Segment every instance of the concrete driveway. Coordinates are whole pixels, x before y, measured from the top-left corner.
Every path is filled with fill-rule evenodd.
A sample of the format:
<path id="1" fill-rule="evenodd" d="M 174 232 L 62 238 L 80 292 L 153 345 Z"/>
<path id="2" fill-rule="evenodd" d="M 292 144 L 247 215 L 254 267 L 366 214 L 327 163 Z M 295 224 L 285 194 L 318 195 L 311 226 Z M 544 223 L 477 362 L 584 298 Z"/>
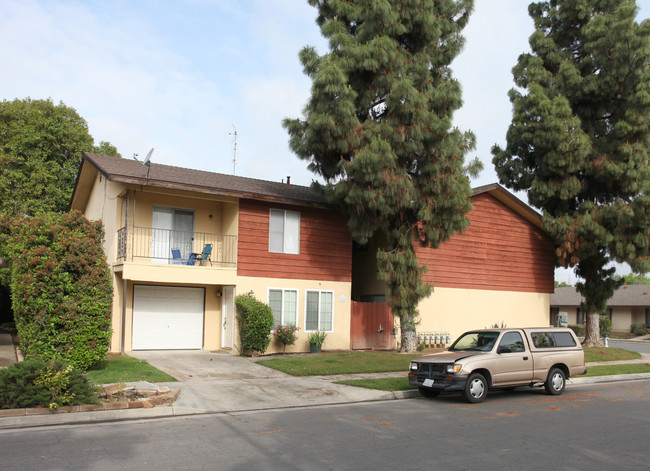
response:
<path id="1" fill-rule="evenodd" d="M 375 400 L 395 399 L 397 393 L 358 388 L 334 384 L 331 380 L 319 377 L 295 377 L 261 366 L 246 358 L 222 353 L 213 353 L 205 351 L 133 351 L 129 355 L 145 361 L 178 379 L 180 383 L 157 383 L 158 385 L 181 389 L 181 395 L 173 405 L 175 414 L 256 410 L 274 408 L 346 403 Z"/>

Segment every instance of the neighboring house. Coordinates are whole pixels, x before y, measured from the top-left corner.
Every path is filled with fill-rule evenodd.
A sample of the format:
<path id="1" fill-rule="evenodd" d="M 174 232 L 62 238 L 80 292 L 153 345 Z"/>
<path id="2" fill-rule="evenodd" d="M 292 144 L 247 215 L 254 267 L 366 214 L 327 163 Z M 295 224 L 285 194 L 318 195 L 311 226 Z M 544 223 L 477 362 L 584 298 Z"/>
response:
<path id="1" fill-rule="evenodd" d="M 105 228 L 105 250 L 113 274 L 114 294 L 111 351 L 162 349 L 224 349 L 237 353 L 238 336 L 234 305 L 234 295 L 249 293 L 272 306 L 277 323 L 298 325 L 300 332 L 297 344 L 286 351 L 308 351 L 307 332 L 318 329 L 328 332 L 326 349 L 349 349 L 352 242 L 344 219 L 325 205 L 323 200 L 305 187 L 154 164 L 147 167 L 135 161 L 85 153 L 83 158 L 70 208 L 79 210 L 92 220 L 102 220 Z M 208 244 L 211 248 L 209 260 L 200 260 Z M 268 351 L 279 351 L 279 344 L 273 341 Z"/>
<path id="2" fill-rule="evenodd" d="M 395 348 L 398 338 L 390 311 L 384 308 L 384 284 L 376 279 L 375 244 L 354 248 L 345 219 L 306 187 L 155 164 L 146 167 L 136 161 L 85 153 L 70 206 L 93 220 L 102 220 L 105 228 L 105 250 L 113 275 L 114 293 L 111 352 L 157 349 L 194 349 L 240 351 L 233 297 L 249 292 L 272 307 L 276 323 L 296 324 L 300 329 L 297 343 L 286 351 L 309 351 L 307 333 L 319 329 L 328 333 L 324 349 Z M 469 228 L 436 249 L 417 247 L 419 260 L 430 268 L 424 279 L 436 285 L 433 295 L 420 303 L 420 331 L 448 331 L 454 338 L 465 330 L 504 323 L 511 327 L 547 325 L 553 287 L 554 249 L 551 239 L 542 231 L 540 215 L 497 184 L 474 190 Z M 274 339 L 268 352 L 282 351 Z M 208 245 L 211 249 L 209 259 L 202 254 Z"/>
<path id="3" fill-rule="evenodd" d="M 468 215 L 470 225 L 463 234 L 456 235 L 436 249 L 417 246 L 416 252 L 421 264 L 429 268 L 423 279 L 434 285 L 433 295 L 419 303 L 420 322 L 416 330 L 423 332 L 449 332 L 453 340 L 466 330 L 490 327 L 495 324 L 504 324 L 510 327 L 547 326 L 550 298 L 554 285 L 554 244 L 542 228 L 541 215 L 500 186 L 493 184 L 474 189 L 471 200 L 473 208 Z M 354 300 L 383 300 L 384 283 L 376 279 L 375 244 L 371 241 L 368 246 L 354 251 L 352 294 Z"/>
<path id="4" fill-rule="evenodd" d="M 608 316 L 612 322 L 612 331 L 630 332 L 632 323 L 645 323 L 646 327 L 650 326 L 650 285 L 625 285 L 619 288 L 607 302 L 607 311 L 601 314 Z M 581 304 L 585 299 L 572 287 L 557 287 L 551 298 L 551 323 L 556 323 L 559 312 L 567 312 L 569 324 L 585 324 L 585 314 L 581 308 Z"/>

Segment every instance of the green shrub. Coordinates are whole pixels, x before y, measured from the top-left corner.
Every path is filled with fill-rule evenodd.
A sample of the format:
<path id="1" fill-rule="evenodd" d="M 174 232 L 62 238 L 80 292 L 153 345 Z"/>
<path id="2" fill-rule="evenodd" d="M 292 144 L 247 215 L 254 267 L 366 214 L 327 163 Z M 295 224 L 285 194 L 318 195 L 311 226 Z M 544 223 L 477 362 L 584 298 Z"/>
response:
<path id="1" fill-rule="evenodd" d="M 236 297 L 235 302 L 237 309 L 237 319 L 241 343 L 240 349 L 242 354 L 255 352 L 264 353 L 268 347 L 271 340 L 270 333 L 273 327 L 273 315 L 270 307 L 249 295 L 240 295 Z"/>
<path id="2" fill-rule="evenodd" d="M 612 323 L 608 316 L 600 316 L 599 321 L 600 335 L 602 336 L 609 335 L 611 331 Z"/>
<path id="3" fill-rule="evenodd" d="M 79 211 L 64 214 L 52 213 L 31 217 L 16 217 L 11 221 L 5 248 L 11 261 L 11 292 L 14 317 L 22 349 L 27 358 L 42 357 L 46 359 L 61 359 L 83 370 L 106 357 L 111 336 L 111 309 L 113 298 L 111 275 L 102 246 L 103 232 L 101 222 L 90 222 Z"/>
<path id="4" fill-rule="evenodd" d="M 580 337 L 584 337 L 585 335 L 585 325 L 583 324 L 570 324 L 569 323 L 568 328 L 572 329 L 576 335 L 576 336 Z"/>
<path id="5" fill-rule="evenodd" d="M 46 407 L 53 409 L 66 405 L 99 404 L 94 388 L 83 373 L 71 365 L 58 360 L 47 361 L 38 358 L 15 363 L 0 371 L 0 408 L 5 409 L 17 408 Z"/>
<path id="6" fill-rule="evenodd" d="M 647 334 L 647 329 L 645 323 L 639 322 L 641 323 L 633 323 L 631 326 L 631 333 L 637 336 L 642 336 Z"/>

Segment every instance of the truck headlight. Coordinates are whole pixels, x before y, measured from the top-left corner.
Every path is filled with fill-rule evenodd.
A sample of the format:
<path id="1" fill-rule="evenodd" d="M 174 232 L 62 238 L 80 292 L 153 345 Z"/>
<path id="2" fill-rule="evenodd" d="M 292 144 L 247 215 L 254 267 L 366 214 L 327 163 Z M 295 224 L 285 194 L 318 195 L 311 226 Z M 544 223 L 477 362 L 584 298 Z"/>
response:
<path id="1" fill-rule="evenodd" d="M 417 371 L 418 367 L 418 364 L 414 362 L 411 362 L 410 365 L 409 369 L 412 371 Z"/>
<path id="2" fill-rule="evenodd" d="M 461 367 L 461 365 L 459 364 L 449 364 L 448 366 L 447 364 L 446 372 L 449 374 L 454 374 L 460 371 Z"/>

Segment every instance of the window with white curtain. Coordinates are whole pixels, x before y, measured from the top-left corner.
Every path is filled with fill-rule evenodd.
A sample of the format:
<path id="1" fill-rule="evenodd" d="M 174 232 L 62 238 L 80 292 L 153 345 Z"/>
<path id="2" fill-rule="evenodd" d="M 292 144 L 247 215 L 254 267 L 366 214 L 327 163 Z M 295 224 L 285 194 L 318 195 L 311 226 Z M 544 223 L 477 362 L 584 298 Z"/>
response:
<path id="1" fill-rule="evenodd" d="M 269 251 L 276 253 L 299 254 L 300 246 L 300 212 L 272 209 L 270 211 L 269 236 Z"/>
<path id="2" fill-rule="evenodd" d="M 317 330 L 329 332 L 333 331 L 333 301 L 334 291 L 329 291 L 306 290 L 306 303 L 305 326 L 305 331 L 313 331 Z"/>
<path id="3" fill-rule="evenodd" d="M 272 310 L 274 319 L 274 329 L 278 325 L 292 325 L 297 326 L 297 317 L 298 291 L 293 289 L 268 288 L 268 303 Z"/>

